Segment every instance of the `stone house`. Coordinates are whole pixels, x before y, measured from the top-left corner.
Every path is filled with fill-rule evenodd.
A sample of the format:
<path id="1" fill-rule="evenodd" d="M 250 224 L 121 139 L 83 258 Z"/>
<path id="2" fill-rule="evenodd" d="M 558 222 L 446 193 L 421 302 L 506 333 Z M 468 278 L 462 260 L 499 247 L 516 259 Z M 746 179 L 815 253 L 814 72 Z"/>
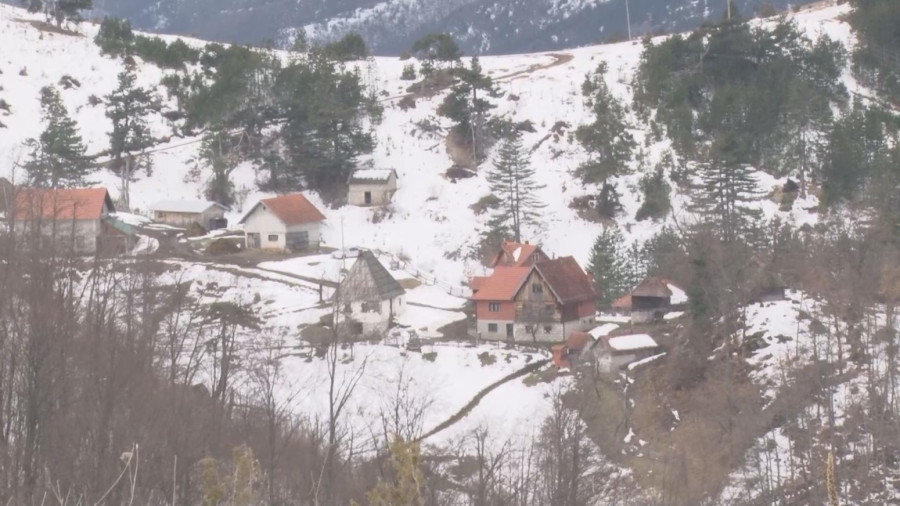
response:
<path id="1" fill-rule="evenodd" d="M 362 250 L 342 281 L 335 295 L 335 302 L 341 305 L 338 315 L 338 321 L 349 321 L 352 335 L 363 335 L 384 334 L 392 326 L 395 317 L 403 314 L 406 308 L 405 291 L 385 267 L 381 264 L 373 253 L 367 250 Z"/>
<path id="2" fill-rule="evenodd" d="M 476 330 L 482 338 L 552 342 L 562 341 L 570 332 L 585 330 L 592 325 L 596 311 L 595 307 L 597 296 L 591 280 L 571 256 L 554 259 L 545 259 L 523 266 L 497 266 L 492 275 L 475 283 L 478 287 L 470 298 L 475 302 Z"/>
<path id="3" fill-rule="evenodd" d="M 258 249 L 284 251 L 297 251 L 318 248 L 320 241 L 320 229 L 325 217 L 304 195 L 297 193 L 261 200 L 238 222 L 244 225 L 247 249 Z"/>
<path id="4" fill-rule="evenodd" d="M 201 200 L 166 200 L 153 204 L 150 208 L 153 214 L 153 220 L 157 222 L 180 227 L 187 227 L 195 223 L 200 225 L 207 230 L 222 228 L 222 223 L 227 207 L 218 203 Z"/>
<path id="5" fill-rule="evenodd" d="M 110 215 L 116 211 L 106 188 L 35 189 L 20 188 L 15 191 L 13 217 L 15 232 L 35 247 L 45 248 L 52 245 L 57 251 L 86 255 L 101 253 L 120 253 L 126 251 L 133 245 L 135 236 L 133 229 Z"/>
<path id="6" fill-rule="evenodd" d="M 356 206 L 379 206 L 389 204 L 396 190 L 398 177 L 395 169 L 361 169 L 353 172 L 348 179 L 348 204 Z"/>

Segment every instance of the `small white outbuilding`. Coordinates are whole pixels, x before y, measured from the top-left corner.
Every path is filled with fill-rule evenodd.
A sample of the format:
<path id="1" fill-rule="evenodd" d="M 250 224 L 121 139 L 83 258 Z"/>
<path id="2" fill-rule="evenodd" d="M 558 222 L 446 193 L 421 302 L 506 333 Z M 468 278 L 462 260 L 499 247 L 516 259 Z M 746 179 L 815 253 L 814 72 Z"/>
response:
<path id="1" fill-rule="evenodd" d="M 358 206 L 376 206 L 385 205 L 389 203 L 397 189 L 397 172 L 393 169 L 362 169 L 354 171 L 348 180 L 348 204 Z"/>

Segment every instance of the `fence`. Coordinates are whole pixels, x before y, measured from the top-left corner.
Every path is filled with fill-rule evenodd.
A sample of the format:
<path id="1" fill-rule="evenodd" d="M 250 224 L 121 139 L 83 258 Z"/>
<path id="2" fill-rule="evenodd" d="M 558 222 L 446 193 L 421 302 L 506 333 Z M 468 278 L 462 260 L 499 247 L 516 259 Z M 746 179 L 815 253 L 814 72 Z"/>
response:
<path id="1" fill-rule="evenodd" d="M 391 260 L 391 270 L 401 270 L 405 272 L 426 285 L 439 287 L 449 295 L 464 298 L 470 297 L 472 293 L 469 288 L 454 284 L 440 279 L 430 273 L 421 270 L 411 265 L 397 256 L 389 252 L 378 250 L 373 250 L 380 256 L 388 256 Z"/>

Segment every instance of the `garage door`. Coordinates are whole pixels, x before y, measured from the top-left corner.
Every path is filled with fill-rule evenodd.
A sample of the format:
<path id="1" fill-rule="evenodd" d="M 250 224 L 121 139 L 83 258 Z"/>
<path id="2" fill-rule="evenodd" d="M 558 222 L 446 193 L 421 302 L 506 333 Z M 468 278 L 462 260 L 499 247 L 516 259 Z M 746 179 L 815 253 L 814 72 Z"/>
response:
<path id="1" fill-rule="evenodd" d="M 286 245 L 288 249 L 295 250 L 301 250 L 309 248 L 309 236 L 307 231 L 303 231 L 301 232 L 290 232 L 286 234 Z"/>

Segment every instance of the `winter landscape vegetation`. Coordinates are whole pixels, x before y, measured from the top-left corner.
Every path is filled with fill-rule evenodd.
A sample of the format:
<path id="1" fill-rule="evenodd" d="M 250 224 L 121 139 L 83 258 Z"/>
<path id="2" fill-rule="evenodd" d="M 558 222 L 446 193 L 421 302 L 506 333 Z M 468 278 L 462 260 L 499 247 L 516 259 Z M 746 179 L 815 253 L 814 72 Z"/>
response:
<path id="1" fill-rule="evenodd" d="M 735 2 L 708 8 L 693 31 L 661 33 L 687 22 L 636 25 L 632 40 L 577 47 L 587 37 L 562 21 L 600 2 L 554 2 L 539 36 L 472 39 L 452 9 L 384 39 L 396 2 L 337 9 L 332 17 L 277 27 L 280 39 L 249 46 L 137 31 L 128 19 L 97 16 L 90 0 L 32 0 L 0 10 L 0 505 L 151 505 L 871 505 L 900 504 L 900 418 L 897 308 L 900 288 L 900 2 L 889 0 L 826 1 L 797 6 Z M 157 29 L 177 25 L 161 13 L 176 3 L 157 2 Z M 408 12 L 431 12 L 428 2 L 410 2 Z M 669 14 L 704 8 L 667 4 Z M 543 10 L 538 0 L 520 7 Z"/>

